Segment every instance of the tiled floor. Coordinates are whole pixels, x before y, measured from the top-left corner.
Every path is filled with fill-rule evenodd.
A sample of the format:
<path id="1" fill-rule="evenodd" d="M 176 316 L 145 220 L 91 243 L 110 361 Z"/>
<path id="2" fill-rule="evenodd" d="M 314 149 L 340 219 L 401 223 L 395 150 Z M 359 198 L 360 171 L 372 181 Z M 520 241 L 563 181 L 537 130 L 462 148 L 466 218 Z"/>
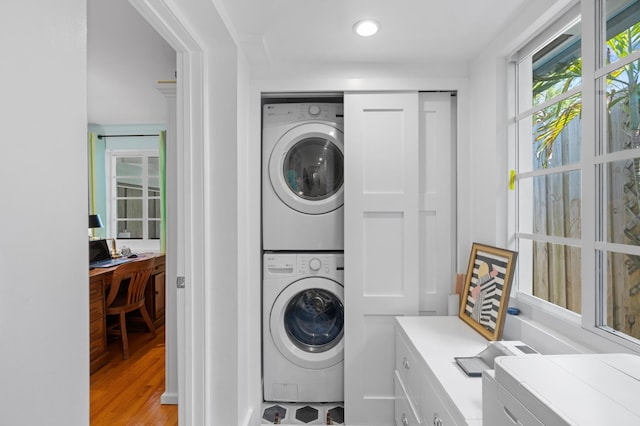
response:
<path id="1" fill-rule="evenodd" d="M 292 425 L 320 425 L 333 424 L 335 425 L 344 424 L 344 412 L 343 405 L 339 403 L 328 403 L 322 404 L 316 403 L 312 404 L 296 403 L 274 403 L 264 402 L 262 409 L 262 425 L 274 424 L 277 416 L 279 424 Z"/>

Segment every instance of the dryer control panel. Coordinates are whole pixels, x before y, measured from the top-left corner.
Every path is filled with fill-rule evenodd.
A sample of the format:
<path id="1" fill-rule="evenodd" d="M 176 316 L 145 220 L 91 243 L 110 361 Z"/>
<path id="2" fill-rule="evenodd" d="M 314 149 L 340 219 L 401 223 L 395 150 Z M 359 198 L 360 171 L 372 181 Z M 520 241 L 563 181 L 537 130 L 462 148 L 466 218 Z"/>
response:
<path id="1" fill-rule="evenodd" d="M 318 275 L 334 277 L 338 275 L 342 275 L 344 270 L 344 255 L 341 253 L 265 253 L 264 258 L 264 274 L 265 278 L 271 277 L 284 276 L 309 276 Z"/>
<path id="2" fill-rule="evenodd" d="M 274 125 L 279 125 L 289 123 L 319 120 L 338 124 L 344 122 L 343 104 L 335 103 L 300 103 L 292 104 L 284 103 L 282 104 L 265 104 L 263 111 L 263 126 L 268 127 Z"/>

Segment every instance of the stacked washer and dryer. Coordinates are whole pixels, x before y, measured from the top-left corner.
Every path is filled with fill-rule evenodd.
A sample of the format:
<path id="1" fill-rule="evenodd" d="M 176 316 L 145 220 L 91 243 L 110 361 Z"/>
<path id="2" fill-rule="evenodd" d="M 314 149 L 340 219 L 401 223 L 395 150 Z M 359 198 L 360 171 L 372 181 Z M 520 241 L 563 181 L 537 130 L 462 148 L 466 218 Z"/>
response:
<path id="1" fill-rule="evenodd" d="M 304 402 L 339 402 L 344 400 L 343 372 L 344 322 L 343 278 L 344 274 L 343 193 L 344 171 L 343 130 L 343 107 L 342 103 L 270 103 L 263 106 L 262 176 L 263 288 L 263 384 L 265 401 Z"/>

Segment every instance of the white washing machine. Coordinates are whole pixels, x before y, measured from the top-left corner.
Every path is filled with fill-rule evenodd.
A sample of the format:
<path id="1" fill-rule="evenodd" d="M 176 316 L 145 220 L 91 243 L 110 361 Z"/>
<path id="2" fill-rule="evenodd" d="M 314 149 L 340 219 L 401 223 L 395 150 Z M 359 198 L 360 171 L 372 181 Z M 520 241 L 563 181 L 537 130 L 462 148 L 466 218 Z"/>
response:
<path id="1" fill-rule="evenodd" d="M 344 165 L 343 136 L 343 103 L 287 103 L 283 104 L 265 104 L 263 111 L 262 187 L 263 249 L 300 251 L 315 250 L 344 250 L 343 199 Z"/>
<path id="2" fill-rule="evenodd" d="M 337 402 L 344 400 L 343 355 L 344 304 L 343 293 L 344 257 L 342 253 L 266 253 L 264 257 L 263 300 L 263 382 L 264 401 L 312 402 Z"/>

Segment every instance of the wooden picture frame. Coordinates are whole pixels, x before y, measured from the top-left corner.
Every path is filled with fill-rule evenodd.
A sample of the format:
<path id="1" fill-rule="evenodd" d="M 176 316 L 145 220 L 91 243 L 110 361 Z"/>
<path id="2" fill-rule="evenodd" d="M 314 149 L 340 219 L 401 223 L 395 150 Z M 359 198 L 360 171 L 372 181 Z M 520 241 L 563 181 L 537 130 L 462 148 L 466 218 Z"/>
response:
<path id="1" fill-rule="evenodd" d="M 508 305 L 515 264 L 517 257 L 517 252 L 476 243 L 473 243 L 466 275 L 465 283 L 461 297 L 461 303 L 459 317 L 482 335 L 489 340 L 500 340 Z"/>

